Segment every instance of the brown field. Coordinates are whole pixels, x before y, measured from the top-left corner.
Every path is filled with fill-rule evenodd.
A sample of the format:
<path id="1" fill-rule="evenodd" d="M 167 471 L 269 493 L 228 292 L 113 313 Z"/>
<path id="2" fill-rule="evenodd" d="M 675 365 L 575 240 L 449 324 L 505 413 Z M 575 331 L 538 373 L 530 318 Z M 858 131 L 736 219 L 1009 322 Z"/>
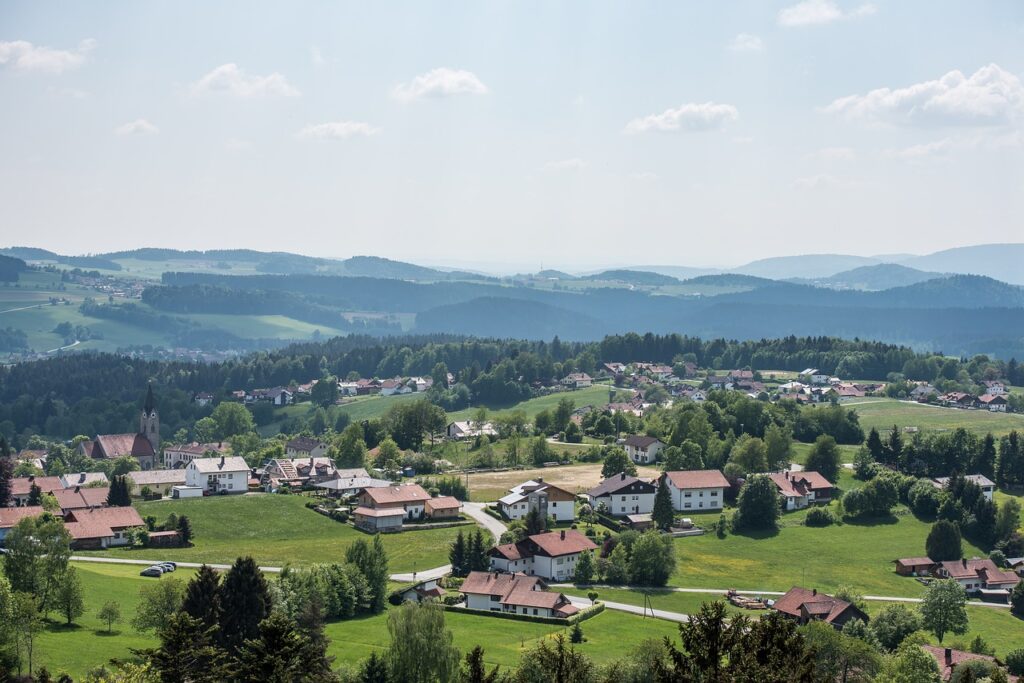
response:
<path id="1" fill-rule="evenodd" d="M 538 468 L 492 472 L 474 473 L 469 475 L 470 498 L 475 501 L 486 502 L 493 501 L 506 494 L 510 487 L 528 480 L 541 477 L 546 481 L 569 491 L 582 492 L 597 485 L 601 480 L 601 463 L 582 464 L 547 468 Z M 652 467 L 638 467 L 638 477 L 652 478 L 660 475 L 660 470 Z"/>

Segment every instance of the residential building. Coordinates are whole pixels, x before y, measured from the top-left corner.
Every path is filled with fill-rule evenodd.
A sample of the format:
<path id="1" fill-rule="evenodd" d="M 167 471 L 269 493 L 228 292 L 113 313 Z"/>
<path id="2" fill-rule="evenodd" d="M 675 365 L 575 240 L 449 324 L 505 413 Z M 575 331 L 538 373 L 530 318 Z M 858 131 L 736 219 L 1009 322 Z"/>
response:
<path id="1" fill-rule="evenodd" d="M 436 600 L 441 598 L 447 593 L 444 589 L 438 585 L 438 579 L 430 579 L 422 581 L 402 590 L 399 594 L 403 602 L 413 602 L 417 603 L 429 600 Z"/>
<path id="2" fill-rule="evenodd" d="M 452 496 L 439 496 L 437 497 L 429 498 L 425 501 L 424 508 L 425 515 L 433 520 L 443 521 L 447 519 L 458 519 L 460 515 L 462 503 Z"/>
<path id="3" fill-rule="evenodd" d="M 788 511 L 802 509 L 812 504 L 830 501 L 834 491 L 833 485 L 820 473 L 813 471 L 788 471 L 772 473 L 769 476 L 776 485 L 781 496 L 784 500 L 784 509 Z"/>
<path id="4" fill-rule="evenodd" d="M 580 372 L 576 373 L 571 373 L 561 380 L 562 385 L 570 388 L 577 389 L 586 388 L 592 386 L 593 379 L 586 373 Z"/>
<path id="5" fill-rule="evenodd" d="M 975 484 L 981 489 L 982 493 L 986 500 L 991 501 L 993 498 L 995 490 L 995 483 L 982 474 L 973 474 L 971 475 L 966 475 L 962 478 Z M 948 487 L 951 477 L 939 477 L 932 480 L 933 485 L 937 488 L 944 488 Z"/>
<path id="6" fill-rule="evenodd" d="M 956 668 L 966 662 L 973 661 L 983 661 L 991 663 L 1000 668 L 998 661 L 992 656 L 964 651 L 946 647 L 927 645 L 919 645 L 921 649 L 935 659 L 938 665 L 941 678 L 945 682 L 951 679 Z M 1019 680 L 1017 676 L 1009 675 L 1007 679 L 1013 683 Z"/>
<path id="7" fill-rule="evenodd" d="M 530 510 L 537 509 L 545 518 L 550 516 L 557 522 L 575 521 L 575 494 L 546 482 L 541 477 L 518 485 L 510 489 L 508 494 L 498 500 L 499 509 L 510 521 L 524 518 Z"/>
<path id="8" fill-rule="evenodd" d="M 60 479 L 65 488 L 71 488 L 75 486 L 106 485 L 110 483 L 105 473 L 101 472 L 80 472 L 78 473 L 69 473 L 64 475 L 60 475 Z"/>
<path id="9" fill-rule="evenodd" d="M 204 392 L 199 392 L 194 395 L 193 400 L 196 404 L 202 407 L 208 406 L 212 404 L 214 400 L 214 396 L 212 394 Z"/>
<path id="10" fill-rule="evenodd" d="M 290 459 L 315 458 L 320 458 L 326 456 L 327 448 L 327 444 L 317 439 L 306 437 L 297 437 L 290 440 L 286 443 L 285 452 L 286 457 Z"/>
<path id="11" fill-rule="evenodd" d="M 772 604 L 772 608 L 803 625 L 815 620 L 820 620 L 839 630 L 851 620 L 858 619 L 867 622 L 869 618 L 864 612 L 854 605 L 844 600 L 820 593 L 815 589 L 807 589 L 799 587 L 794 587 Z"/>
<path id="12" fill-rule="evenodd" d="M 72 510 L 89 509 L 106 506 L 110 491 L 109 487 L 84 487 L 76 486 L 71 488 L 59 489 L 52 492 L 55 497 L 63 515 Z"/>
<path id="13" fill-rule="evenodd" d="M 1021 579 L 1012 571 L 1004 571 L 998 568 L 992 560 L 987 558 L 981 559 L 975 558 L 940 562 L 934 573 L 941 578 L 956 580 L 969 594 L 979 594 L 987 597 L 1008 600 L 1009 592 Z"/>
<path id="14" fill-rule="evenodd" d="M 641 435 L 631 435 L 625 438 L 622 445 L 628 456 L 637 464 L 652 464 L 657 462 L 658 455 L 666 446 L 659 438 Z"/>
<path id="15" fill-rule="evenodd" d="M 563 593 L 545 591 L 543 583 L 537 576 L 529 576 L 519 573 L 514 574 L 506 573 L 473 571 L 468 575 L 459 589 L 466 599 L 466 608 L 544 617 L 566 618 L 579 611 Z"/>
<path id="16" fill-rule="evenodd" d="M 335 478 L 315 484 L 316 487 L 325 490 L 328 495 L 339 497 L 354 495 L 367 488 L 393 487 L 393 483 L 387 480 L 371 478 L 364 468 L 355 468 L 353 469 L 335 470 Z"/>
<path id="17" fill-rule="evenodd" d="M 71 536 L 73 549 L 88 549 L 122 546 L 129 544 L 128 529 L 146 527 L 144 522 L 134 507 L 102 507 L 69 511 L 65 517 L 65 527 Z"/>
<path id="18" fill-rule="evenodd" d="M 652 513 L 657 488 L 652 482 L 621 473 L 606 479 L 586 493 L 589 503 L 596 509 L 603 504 L 610 515 L 621 517 L 630 514 Z"/>
<path id="19" fill-rule="evenodd" d="M 402 485 L 383 488 L 367 488 L 359 493 L 358 498 L 360 506 L 370 509 L 398 509 L 403 511 L 403 517 L 408 520 L 415 520 L 425 516 L 425 503 L 431 496 L 418 484 Z"/>
<path id="20" fill-rule="evenodd" d="M 0 507 L 0 547 L 4 546 L 4 540 L 12 528 L 24 518 L 40 516 L 45 511 L 43 506 Z"/>
<path id="21" fill-rule="evenodd" d="M 564 581 L 573 578 L 580 553 L 592 551 L 598 547 L 587 537 L 575 530 L 558 530 L 532 535 L 520 542 L 496 546 L 490 550 L 490 565 L 492 570 L 513 573 L 520 572 L 533 576 L 538 576 L 547 580 Z"/>
<path id="22" fill-rule="evenodd" d="M 230 450 L 230 446 L 227 442 L 209 443 L 203 443 L 194 442 L 187 444 L 175 444 L 164 449 L 163 456 L 163 466 L 168 469 L 177 469 L 184 468 L 192 459 L 217 456 L 227 454 Z"/>
<path id="23" fill-rule="evenodd" d="M 982 383 L 986 388 L 986 394 L 993 395 L 1004 395 L 1008 393 L 1007 386 L 1005 382 L 998 380 L 989 380 Z"/>
<path id="24" fill-rule="evenodd" d="M 11 479 L 11 504 L 16 507 L 27 506 L 31 494 L 32 486 L 38 487 L 40 493 L 51 493 L 56 490 L 61 489 L 65 487 L 60 477 L 56 476 L 33 476 L 24 477 L 16 477 Z"/>
<path id="25" fill-rule="evenodd" d="M 186 475 L 186 486 L 201 488 L 204 493 L 245 493 L 248 489 L 248 483 L 251 471 L 244 459 L 237 456 L 222 456 L 218 458 L 200 458 L 190 461 L 185 469 Z"/>
<path id="26" fill-rule="evenodd" d="M 336 478 L 337 471 L 331 459 L 324 456 L 318 457 L 308 456 L 304 458 L 288 459 L 284 458 L 272 460 L 264 466 L 260 479 L 260 484 L 269 492 L 276 492 L 282 484 L 297 488 L 318 484 Z"/>
<path id="27" fill-rule="evenodd" d="M 821 371 L 815 368 L 807 368 L 799 374 L 799 378 L 802 382 L 809 383 L 813 385 L 823 385 L 828 384 L 830 378 L 829 374 L 821 372 Z"/>
<path id="28" fill-rule="evenodd" d="M 977 407 L 993 412 L 1008 412 L 1008 398 L 1003 394 L 985 394 L 977 398 Z"/>
<path id="29" fill-rule="evenodd" d="M 458 440 L 480 436 L 497 436 L 497 431 L 491 422 L 485 422 L 481 424 L 470 421 L 456 421 L 448 424 L 446 428 L 446 436 L 451 439 Z"/>
<path id="30" fill-rule="evenodd" d="M 721 510 L 724 504 L 724 490 L 730 486 L 728 481 L 719 470 L 696 470 L 692 471 L 674 471 L 666 472 L 662 476 L 665 480 L 671 496 L 673 509 L 677 511 Z"/>
<path id="31" fill-rule="evenodd" d="M 143 488 L 148 488 L 151 494 L 158 494 L 162 496 L 170 496 L 174 486 L 183 486 L 186 482 L 186 473 L 184 469 L 157 469 L 146 471 L 136 471 L 127 473 L 131 486 L 130 494 L 135 497 L 141 497 Z"/>

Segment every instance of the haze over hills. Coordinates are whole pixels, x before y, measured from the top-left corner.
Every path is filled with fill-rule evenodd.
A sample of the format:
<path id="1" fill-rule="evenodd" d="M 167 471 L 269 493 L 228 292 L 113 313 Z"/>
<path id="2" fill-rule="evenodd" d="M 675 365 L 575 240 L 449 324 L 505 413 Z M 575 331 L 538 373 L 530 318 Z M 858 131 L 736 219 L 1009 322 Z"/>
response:
<path id="1" fill-rule="evenodd" d="M 871 291 L 879 291 L 913 284 L 937 278 L 946 277 L 944 273 L 927 272 L 894 263 L 882 263 L 875 265 L 863 266 L 822 278 L 792 278 L 787 281 L 803 284 L 840 289 L 851 289 Z"/>

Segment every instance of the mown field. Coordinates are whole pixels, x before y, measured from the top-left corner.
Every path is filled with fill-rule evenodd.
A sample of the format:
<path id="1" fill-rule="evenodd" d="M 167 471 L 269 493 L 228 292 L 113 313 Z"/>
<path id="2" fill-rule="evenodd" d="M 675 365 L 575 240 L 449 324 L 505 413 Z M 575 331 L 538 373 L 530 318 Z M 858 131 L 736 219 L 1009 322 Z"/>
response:
<path id="1" fill-rule="evenodd" d="M 991 432 L 997 437 L 1008 433 L 1012 430 L 1024 430 L 1024 414 L 1003 414 L 980 410 L 966 410 L 925 405 L 892 399 L 858 399 L 842 405 L 856 410 L 861 426 L 867 431 L 874 427 L 881 432 L 890 430 L 894 424 L 900 427 L 914 426 L 923 431 L 947 431 L 962 427 L 982 433 Z"/>
<path id="2" fill-rule="evenodd" d="M 572 400 L 577 408 L 589 405 L 600 408 L 608 404 L 609 385 L 595 385 L 585 389 L 556 393 L 524 401 L 513 406 L 503 406 L 491 407 L 493 412 L 520 410 L 526 414 L 527 418 L 531 419 L 544 410 L 553 410 L 564 397 Z M 467 420 L 472 418 L 478 408 L 475 407 L 449 413 L 449 419 L 454 420 Z"/>
<path id="3" fill-rule="evenodd" d="M 583 463 L 566 466 L 512 470 L 500 472 L 484 472 L 470 474 L 468 478 L 471 499 L 475 501 L 490 502 L 505 495 L 510 487 L 531 479 L 543 478 L 545 481 L 572 492 L 582 492 L 597 485 L 601 480 L 601 463 Z M 638 467 L 638 476 L 652 478 L 660 474 L 660 469 L 649 467 Z"/>
<path id="4" fill-rule="evenodd" d="M 140 502 L 135 504 L 141 516 L 153 515 L 160 523 L 172 512 L 190 517 L 195 535 L 194 546 L 189 548 L 87 551 L 79 553 L 101 556 L 230 564 L 237 556 L 252 555 L 261 566 L 307 565 L 312 563 L 343 561 L 345 549 L 357 539 L 373 538 L 348 525 L 337 522 L 304 507 L 306 496 L 266 495 L 220 496 L 199 499 Z M 449 545 L 458 532 L 457 528 L 417 530 L 382 536 L 389 558 L 391 572 L 404 572 L 427 569 L 446 564 Z"/>

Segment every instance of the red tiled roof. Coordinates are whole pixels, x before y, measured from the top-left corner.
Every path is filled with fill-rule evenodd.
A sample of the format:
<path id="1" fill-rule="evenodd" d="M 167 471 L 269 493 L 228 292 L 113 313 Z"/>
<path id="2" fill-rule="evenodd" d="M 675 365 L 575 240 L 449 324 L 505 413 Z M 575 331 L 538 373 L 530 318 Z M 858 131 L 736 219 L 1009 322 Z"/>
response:
<path id="1" fill-rule="evenodd" d="M 927 557 L 916 557 L 912 558 L 903 558 L 896 560 L 896 564 L 907 567 L 923 566 L 927 565 L 929 566 L 936 563 Z"/>
<path id="2" fill-rule="evenodd" d="M 92 457 L 103 457 L 111 459 L 125 455 L 140 456 L 151 456 L 155 454 L 152 445 L 146 437 L 142 433 L 124 434 L 97 435 L 96 442 L 100 449 L 98 453 L 94 446 Z"/>
<path id="3" fill-rule="evenodd" d="M 695 470 L 691 471 L 671 471 L 664 473 L 676 488 L 683 489 L 728 488 L 730 485 L 728 481 L 719 470 Z"/>
<path id="4" fill-rule="evenodd" d="M 804 611 L 812 615 L 819 616 L 827 623 L 831 623 L 839 616 L 851 608 L 858 609 L 847 601 L 808 589 L 797 587 L 793 587 L 784 595 L 774 602 L 774 609 L 796 618 L 802 617 Z"/>
<path id="5" fill-rule="evenodd" d="M 804 483 L 811 489 L 816 490 L 829 489 L 833 488 L 833 484 L 826 479 L 823 475 L 815 471 L 790 472 L 790 478 Z"/>
<path id="6" fill-rule="evenodd" d="M 364 507 L 357 507 L 353 512 L 354 515 L 378 518 L 379 517 L 404 517 L 405 511 L 400 508 L 383 508 L 379 509 Z"/>
<path id="7" fill-rule="evenodd" d="M 41 493 L 48 493 L 64 487 L 59 477 L 53 476 L 41 476 L 37 477 L 17 477 L 11 479 L 11 496 L 21 496 L 28 495 L 33 484 L 39 487 Z"/>
<path id="8" fill-rule="evenodd" d="M 920 645 L 921 649 L 932 656 L 936 661 L 939 667 L 941 676 L 943 680 L 949 680 L 956 666 L 967 661 L 980 660 L 991 662 L 996 662 L 993 657 L 986 655 L 973 653 L 959 650 L 928 645 Z M 1012 681 L 1019 680 L 1015 677 L 1010 675 L 1009 679 Z"/>
<path id="9" fill-rule="evenodd" d="M 520 573 L 513 574 L 493 572 L 471 571 L 464 581 L 459 590 L 464 593 L 504 596 L 511 590 L 514 583 L 521 579 L 530 585 L 534 585 L 540 580 L 536 577 L 529 577 Z"/>
<path id="10" fill-rule="evenodd" d="M 458 509 L 461 507 L 461 502 L 451 496 L 439 496 L 441 497 L 431 498 L 426 501 L 425 506 L 427 510 Z"/>
<path id="11" fill-rule="evenodd" d="M 101 507 L 105 506 L 110 491 L 109 487 L 94 487 L 88 488 L 75 487 L 64 489 L 59 489 L 52 492 L 62 510 Z"/>
<path id="12" fill-rule="evenodd" d="M 0 528 L 12 528 L 22 519 L 41 515 L 46 510 L 41 506 L 26 506 L 22 507 L 0 507 Z"/>
<path id="13" fill-rule="evenodd" d="M 99 508 L 71 510 L 67 515 L 67 521 L 83 524 L 97 524 L 101 523 L 113 529 L 117 529 L 140 526 L 145 526 L 144 522 L 135 508 L 131 507 L 103 507 Z"/>
<path id="14" fill-rule="evenodd" d="M 596 544 L 579 532 L 572 529 L 568 530 L 552 531 L 529 536 L 528 541 L 535 546 L 545 555 L 554 557 L 596 549 Z"/>
<path id="15" fill-rule="evenodd" d="M 418 484 L 402 486 L 368 488 L 363 490 L 363 494 L 370 498 L 375 506 L 389 506 L 423 502 L 430 498 L 429 494 Z"/>

